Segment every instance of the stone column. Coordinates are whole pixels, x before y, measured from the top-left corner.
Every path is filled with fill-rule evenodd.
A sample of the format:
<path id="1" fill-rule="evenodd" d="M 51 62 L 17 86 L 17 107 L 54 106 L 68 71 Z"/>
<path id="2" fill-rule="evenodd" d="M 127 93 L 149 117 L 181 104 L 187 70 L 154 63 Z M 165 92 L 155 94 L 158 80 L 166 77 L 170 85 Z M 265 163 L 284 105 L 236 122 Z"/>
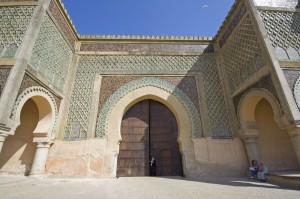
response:
<path id="1" fill-rule="evenodd" d="M 297 159 L 299 165 L 300 167 L 300 128 L 295 128 L 297 129 L 294 129 L 290 131 L 289 132 L 290 137 L 292 142 L 295 153 L 296 153 Z"/>
<path id="2" fill-rule="evenodd" d="M 257 160 L 258 162 L 260 161 L 260 157 L 259 152 L 257 145 L 257 141 L 256 141 L 258 137 L 256 136 L 244 136 L 243 139 L 244 141 L 247 154 L 249 163 L 253 160 Z"/>
<path id="3" fill-rule="evenodd" d="M 30 176 L 43 175 L 45 172 L 45 167 L 48 156 L 49 149 L 51 144 L 50 142 L 38 142 L 33 163 L 31 170 L 29 174 Z"/>
<path id="4" fill-rule="evenodd" d="M 2 149 L 2 148 L 5 140 L 8 135 L 6 134 L 0 134 L 0 154 Z"/>

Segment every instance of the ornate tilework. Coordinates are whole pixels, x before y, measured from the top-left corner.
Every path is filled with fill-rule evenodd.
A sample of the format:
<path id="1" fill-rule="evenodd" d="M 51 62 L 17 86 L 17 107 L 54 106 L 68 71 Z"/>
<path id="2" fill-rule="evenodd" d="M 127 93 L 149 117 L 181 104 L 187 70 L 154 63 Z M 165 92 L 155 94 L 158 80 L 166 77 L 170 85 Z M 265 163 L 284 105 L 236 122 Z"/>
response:
<path id="1" fill-rule="evenodd" d="M 296 81 L 300 75 L 300 70 L 284 69 L 283 70 L 284 74 L 291 90 L 293 90 L 294 86 L 296 82 Z"/>
<path id="2" fill-rule="evenodd" d="M 238 95 L 234 97 L 233 102 L 234 102 L 235 110 L 238 111 L 238 106 L 240 102 L 243 95 L 251 89 L 257 89 L 257 88 L 261 89 L 265 89 L 271 93 L 277 100 L 279 103 L 280 104 L 278 97 L 278 95 L 276 91 L 272 80 L 271 75 L 267 75 L 249 88 L 243 92 Z"/>
<path id="3" fill-rule="evenodd" d="M 177 87 L 187 94 L 186 95 L 191 99 L 191 100 L 199 112 L 200 112 L 198 95 L 195 78 L 192 76 L 151 76 L 152 78 L 156 78 L 164 81 Z M 144 76 L 104 76 L 102 79 L 101 88 L 101 92 L 99 102 L 99 111 L 110 96 L 118 89 L 122 86 L 131 81 L 139 79 L 143 77 Z"/>
<path id="4" fill-rule="evenodd" d="M 224 64 L 228 78 L 231 90 L 232 91 L 241 84 L 244 80 L 248 78 L 257 71 L 265 65 L 265 61 L 262 55 L 261 49 L 251 21 L 249 16 L 247 16 L 240 26 L 232 35 L 222 49 Z"/>
<path id="5" fill-rule="evenodd" d="M 239 10 L 235 15 L 229 26 L 226 30 L 219 42 L 220 47 L 222 48 L 223 46 L 226 42 L 234 30 L 241 20 L 247 11 L 246 8 L 247 7 L 243 4 L 242 4 Z"/>
<path id="6" fill-rule="evenodd" d="M 20 93 L 14 105 L 14 107 L 11 116 L 11 117 L 14 121 L 16 116 L 16 111 L 22 99 L 32 92 L 37 93 L 41 93 L 45 94 L 49 97 L 52 102 L 54 106 L 54 113 L 55 117 L 53 123 L 55 124 L 57 121 L 58 114 L 58 110 L 57 105 L 55 99 L 52 94 L 51 92 L 50 92 L 46 89 L 42 87 L 38 86 L 33 86 L 25 89 L 25 90 Z M 49 135 L 49 138 L 53 138 L 54 136 L 54 126 L 56 125 L 53 125 L 51 131 Z"/>
<path id="7" fill-rule="evenodd" d="M 273 11 L 260 10 L 260 15 L 263 22 L 267 31 L 268 36 L 272 44 L 275 49 L 277 56 L 278 60 L 293 60 L 300 61 L 300 13 L 295 12 L 291 12 Z"/>
<path id="8" fill-rule="evenodd" d="M 224 96 L 219 73 L 217 68 L 217 64 L 213 61 L 211 64 L 204 67 L 203 70 L 203 79 L 207 106 L 210 125 L 212 133 L 211 136 L 214 138 L 229 138 L 233 136 L 232 131 L 230 125 L 228 110 L 225 103 Z"/>
<path id="9" fill-rule="evenodd" d="M 0 99 L 2 94 L 2 93 L 6 84 L 6 82 L 10 73 L 11 68 L 5 68 L 2 66 L 1 65 L 0 72 Z"/>
<path id="10" fill-rule="evenodd" d="M 16 57 L 18 53 L 18 49 L 20 46 L 23 40 L 29 23 L 32 17 L 33 13 L 35 9 L 35 6 L 21 6 L 19 7 L 0 7 L 0 22 L 1 26 L 0 31 L 0 57 L 11 58 Z"/>
<path id="11" fill-rule="evenodd" d="M 176 87 L 168 83 L 157 78 L 147 77 L 143 77 L 145 78 L 140 78 L 132 81 L 126 84 L 121 87 L 115 92 L 113 94 L 105 103 L 99 115 L 97 122 L 96 133 L 96 137 L 104 137 L 107 133 L 107 126 L 108 122 L 107 120 L 110 113 L 115 104 L 124 96 L 128 93 L 139 88 L 147 86 L 152 86 L 160 88 L 176 96 L 182 103 L 185 107 L 188 112 L 192 122 L 192 137 L 198 137 L 202 136 L 201 123 L 200 116 L 197 110 L 192 102 L 186 95 L 183 91 Z"/>
<path id="12" fill-rule="evenodd" d="M 32 67 L 59 90 L 63 91 L 64 86 L 66 78 L 71 61 L 72 56 L 72 52 L 67 43 L 53 22 L 48 15 L 45 15 L 42 26 L 34 47 L 33 51 L 32 56 L 29 62 Z"/>
<path id="13" fill-rule="evenodd" d="M 227 120 L 228 116 L 227 112 L 223 110 L 226 106 L 225 105 L 224 98 L 219 98 L 224 93 L 218 93 L 223 92 L 221 88 L 215 59 L 215 56 L 206 55 L 198 56 L 100 56 L 84 55 L 80 56 L 75 79 L 73 92 L 71 96 L 71 102 L 68 113 L 67 124 L 65 128 L 65 139 L 84 139 L 86 135 L 88 126 L 88 119 L 90 111 L 90 107 L 93 91 L 93 85 L 96 74 L 105 71 L 125 71 L 131 74 L 137 73 L 137 71 L 142 71 L 152 73 L 155 71 L 161 74 L 169 74 L 170 71 L 174 72 L 178 71 L 185 72 L 203 72 L 208 79 L 209 83 L 206 84 L 208 98 L 217 96 L 220 101 L 216 104 L 211 106 L 211 114 L 219 114 L 219 115 L 214 124 L 216 126 L 222 122 L 225 129 L 228 130 L 229 125 Z M 162 80 L 167 82 L 172 85 L 176 86 L 188 95 L 198 110 L 198 104 L 197 91 L 193 91 L 197 88 L 187 88 L 186 84 L 195 84 L 190 79 L 185 77 L 181 80 L 171 77 L 158 77 Z M 133 77 L 128 77 L 125 81 L 116 76 L 112 85 L 106 85 L 114 91 L 101 91 L 100 100 L 100 108 L 112 93 L 125 83 L 136 79 Z M 72 135 L 72 125 L 76 130 L 76 135 Z M 217 94 L 212 94 L 215 90 L 219 90 Z M 104 77 L 103 81 L 109 80 Z M 111 84 L 111 82 L 107 82 L 104 84 Z M 215 86 L 210 84 L 220 84 Z M 215 69 L 209 69 L 213 67 Z M 184 81 L 190 81 L 187 83 Z"/>
<path id="14" fill-rule="evenodd" d="M 25 90 L 31 87 L 43 87 L 43 85 L 42 85 L 31 77 L 26 73 L 25 74 L 22 81 L 18 94 L 19 95 Z M 57 97 L 59 96 L 53 95 L 53 97 L 56 103 L 57 108 L 59 109 L 61 101 L 61 98 Z"/>
<path id="15" fill-rule="evenodd" d="M 76 40 L 75 36 L 72 32 L 67 24 L 65 19 L 63 17 L 59 10 L 55 4 L 54 0 L 52 0 L 49 5 L 49 10 L 54 18 L 56 22 L 57 23 L 64 34 L 70 45 L 70 48 L 74 50 L 74 48 Z"/>

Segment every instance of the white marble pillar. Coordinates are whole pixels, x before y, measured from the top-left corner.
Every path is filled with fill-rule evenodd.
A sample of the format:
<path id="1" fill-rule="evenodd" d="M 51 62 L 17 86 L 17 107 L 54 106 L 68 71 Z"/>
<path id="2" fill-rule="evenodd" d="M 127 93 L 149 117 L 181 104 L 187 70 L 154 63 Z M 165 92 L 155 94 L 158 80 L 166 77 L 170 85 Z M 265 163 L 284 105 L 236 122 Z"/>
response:
<path id="1" fill-rule="evenodd" d="M 258 137 L 254 136 L 245 136 L 243 139 L 244 141 L 247 154 L 249 163 L 251 163 L 252 160 L 257 160 L 259 163 L 260 159 L 260 156 L 259 151 L 257 145 L 257 141 L 256 141 Z"/>
<path id="2" fill-rule="evenodd" d="M 29 174 L 30 176 L 43 175 L 45 172 L 45 167 L 48 156 L 49 151 L 51 143 L 47 142 L 38 142 L 33 163 L 31 170 Z"/>
<path id="3" fill-rule="evenodd" d="M 8 135 L 6 134 L 0 134 L 0 154 L 2 149 L 2 148 L 5 140 Z"/>

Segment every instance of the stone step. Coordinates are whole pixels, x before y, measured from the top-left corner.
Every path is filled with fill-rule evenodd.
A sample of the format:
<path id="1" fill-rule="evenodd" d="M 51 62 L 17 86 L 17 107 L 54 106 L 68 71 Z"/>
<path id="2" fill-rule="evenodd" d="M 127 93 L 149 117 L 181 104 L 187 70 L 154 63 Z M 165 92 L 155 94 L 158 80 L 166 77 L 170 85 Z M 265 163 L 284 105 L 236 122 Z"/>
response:
<path id="1" fill-rule="evenodd" d="M 300 170 L 286 170 L 284 171 L 270 171 L 268 175 L 267 181 L 270 183 L 283 186 L 299 189 L 300 189 Z"/>

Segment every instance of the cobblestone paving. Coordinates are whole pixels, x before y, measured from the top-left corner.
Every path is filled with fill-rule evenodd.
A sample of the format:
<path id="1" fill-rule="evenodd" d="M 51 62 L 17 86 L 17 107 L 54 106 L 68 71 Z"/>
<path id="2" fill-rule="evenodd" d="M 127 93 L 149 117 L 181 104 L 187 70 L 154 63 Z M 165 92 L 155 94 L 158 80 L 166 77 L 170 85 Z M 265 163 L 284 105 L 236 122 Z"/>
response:
<path id="1" fill-rule="evenodd" d="M 300 190 L 295 190 L 257 181 L 252 181 L 243 177 L 227 178 L 229 177 L 205 177 L 194 180 L 176 177 L 174 178 L 152 177 L 144 177 L 124 178 L 112 179 L 70 178 L 47 178 L 36 180 L 27 180 L 22 179 L 20 182 L 5 180 L 9 183 L 4 183 L 0 175 L 0 199 L 14 199 L 18 198 L 27 199 L 34 199 L 38 198 L 47 199 L 58 199 L 63 198 L 69 199 L 86 198 L 91 199 L 95 198 L 104 199 L 166 199 L 170 198 L 175 199 L 226 198 L 236 198 L 241 199 L 253 198 L 257 199 L 262 198 L 295 198 L 300 199 Z"/>

